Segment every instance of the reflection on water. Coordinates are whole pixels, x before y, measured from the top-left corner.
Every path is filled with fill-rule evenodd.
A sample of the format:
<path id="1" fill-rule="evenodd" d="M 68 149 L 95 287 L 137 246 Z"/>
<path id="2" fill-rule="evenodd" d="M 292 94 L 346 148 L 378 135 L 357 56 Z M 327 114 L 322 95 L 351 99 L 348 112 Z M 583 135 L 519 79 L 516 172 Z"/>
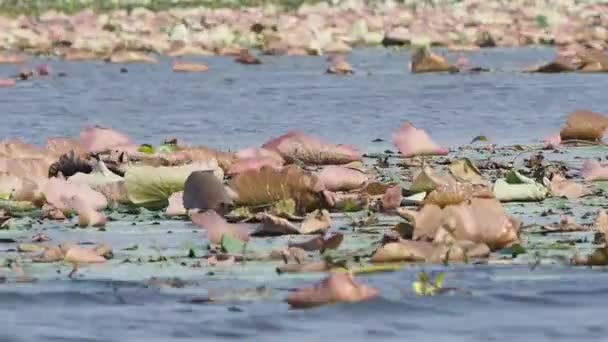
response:
<path id="1" fill-rule="evenodd" d="M 19 84 L 16 88 L 0 90 L 0 137 L 21 137 L 41 144 L 49 136 L 76 135 L 85 124 L 101 123 L 126 132 L 140 142 L 155 143 L 171 135 L 191 143 L 232 149 L 261 144 L 270 137 L 298 128 L 341 143 L 353 143 L 367 151 L 390 148 L 390 136 L 400 122 L 408 120 L 431 131 L 437 141 L 453 146 L 467 143 L 474 136 L 483 134 L 500 143 L 531 142 L 557 130 L 569 111 L 581 108 L 607 112 L 607 78 L 603 75 L 524 75 L 516 71 L 553 56 L 550 49 L 488 50 L 471 56 L 473 64 L 494 68 L 496 72 L 478 75 L 412 75 L 407 72 L 408 53 L 385 50 L 357 51 L 350 58 L 358 73 L 352 77 L 324 76 L 325 60 L 319 57 L 286 58 L 266 57 L 262 66 L 242 66 L 223 58 L 204 58 L 211 70 L 203 74 L 173 74 L 168 59 L 159 65 L 132 65 L 126 74 L 120 73 L 120 66 L 97 63 L 51 63 L 55 70 L 67 72 L 68 77 Z M 477 266 L 450 268 L 446 281 L 450 285 L 470 290 L 473 294 L 430 298 L 406 296 L 417 269 L 363 278 L 381 289 L 384 298 L 356 305 L 339 305 L 307 311 L 291 311 L 283 301 L 287 289 L 306 281 L 275 276 L 251 281 L 210 281 L 204 270 L 178 269 L 194 279 L 183 289 L 145 287 L 130 270 L 116 266 L 109 280 L 89 274 L 82 281 L 67 281 L 64 274 L 33 284 L 0 286 L 0 341 L 134 341 L 159 342 L 178 340 L 316 341 L 327 338 L 357 342 L 373 340 L 392 341 L 604 341 L 607 331 L 604 312 L 608 300 L 607 273 L 597 270 L 538 267 L 534 272 L 525 267 Z M 271 299 L 198 304 L 190 299 L 205 295 L 210 287 L 223 290 L 266 285 L 273 289 Z M 116 247 L 127 235 L 102 235 Z M 12 67 L 1 66 L 0 74 L 12 74 Z M 385 138 L 385 143 L 370 143 L 374 138 Z M 174 269 L 154 269 L 171 275 Z"/>

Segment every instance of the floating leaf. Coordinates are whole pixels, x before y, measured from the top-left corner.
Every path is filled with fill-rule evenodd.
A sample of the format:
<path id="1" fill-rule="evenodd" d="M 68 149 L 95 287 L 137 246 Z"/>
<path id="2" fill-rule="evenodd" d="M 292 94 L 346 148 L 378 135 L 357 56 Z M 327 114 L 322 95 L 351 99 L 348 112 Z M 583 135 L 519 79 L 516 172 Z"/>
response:
<path id="1" fill-rule="evenodd" d="M 246 243 L 241 240 L 232 237 L 228 235 L 222 235 L 220 242 L 220 246 L 221 246 L 223 252 L 231 254 L 243 254 L 245 249 Z"/>
<path id="2" fill-rule="evenodd" d="M 155 151 L 152 145 L 148 144 L 143 144 L 139 146 L 137 150 L 145 154 L 154 154 L 155 152 Z"/>
<path id="3" fill-rule="evenodd" d="M 478 183 L 483 181 L 480 170 L 476 166 L 469 158 L 463 158 L 452 162 L 448 167 L 451 174 L 458 180 L 462 182 Z"/>
<path id="4" fill-rule="evenodd" d="M 474 137 L 471 141 L 470 144 L 472 144 L 479 141 L 484 142 L 488 142 L 489 140 L 486 136 L 482 135 Z"/>

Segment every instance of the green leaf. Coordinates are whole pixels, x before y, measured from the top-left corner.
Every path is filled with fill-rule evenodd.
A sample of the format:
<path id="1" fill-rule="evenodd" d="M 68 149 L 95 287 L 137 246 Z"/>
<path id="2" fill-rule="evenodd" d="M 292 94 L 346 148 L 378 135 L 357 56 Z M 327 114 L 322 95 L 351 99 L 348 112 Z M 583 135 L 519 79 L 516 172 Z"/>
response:
<path id="1" fill-rule="evenodd" d="M 152 145 L 148 144 L 143 144 L 139 146 L 138 151 L 143 153 L 146 154 L 154 154 L 155 151 Z"/>
<path id="2" fill-rule="evenodd" d="M 443 287 L 444 277 L 445 279 L 445 274 L 444 272 L 440 272 L 435 278 L 434 285 L 435 289 L 440 289 Z"/>
<path id="3" fill-rule="evenodd" d="M 480 170 L 476 166 L 470 159 L 466 158 L 462 158 L 454 161 L 448 166 L 448 168 L 451 174 L 458 180 L 462 182 L 467 182 L 474 183 L 479 182 L 483 180 Z"/>
<path id="4" fill-rule="evenodd" d="M 508 248 L 503 249 L 500 253 L 504 255 L 510 255 L 514 258 L 521 254 L 525 254 L 528 252 L 527 251 L 524 247 L 519 244 L 516 244 Z"/>
<path id="5" fill-rule="evenodd" d="M 220 243 L 221 248 L 223 252 L 231 254 L 242 254 L 245 249 L 246 243 L 241 240 L 232 237 L 228 235 L 224 234 L 221 238 Z"/>
<path id="6" fill-rule="evenodd" d="M 178 148 L 176 144 L 162 144 L 157 148 L 158 152 L 167 153 L 173 153 L 177 151 L 178 149 Z"/>
<path id="7" fill-rule="evenodd" d="M 479 141 L 484 142 L 488 142 L 489 140 L 486 136 L 482 135 L 474 137 L 471 141 L 470 144 L 472 144 Z"/>
<path id="8" fill-rule="evenodd" d="M 542 185 L 531 179 L 522 175 L 516 171 L 510 171 L 504 178 L 498 179 L 494 185 L 493 191 L 497 199 L 498 199 L 502 202 L 517 201 L 540 201 L 547 197 L 548 189 Z"/>

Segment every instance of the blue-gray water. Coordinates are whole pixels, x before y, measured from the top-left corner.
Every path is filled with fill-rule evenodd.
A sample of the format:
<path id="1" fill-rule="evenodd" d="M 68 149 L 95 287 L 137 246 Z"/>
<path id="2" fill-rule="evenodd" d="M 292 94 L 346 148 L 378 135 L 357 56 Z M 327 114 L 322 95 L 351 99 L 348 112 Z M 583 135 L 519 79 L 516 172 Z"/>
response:
<path id="1" fill-rule="evenodd" d="M 0 138 L 21 137 L 40 144 L 49 136 L 76 135 L 84 125 L 100 123 L 128 133 L 137 141 L 155 143 L 167 137 L 180 137 L 190 143 L 232 149 L 261 144 L 269 138 L 295 128 L 311 132 L 337 143 L 353 143 L 367 151 L 391 146 L 371 143 L 374 138 L 390 139 L 391 133 L 406 119 L 429 130 L 438 141 L 451 146 L 466 144 L 473 137 L 482 133 L 499 143 L 530 143 L 558 130 L 568 112 L 581 108 L 608 112 L 607 75 L 525 75 L 516 71 L 552 57 L 551 49 L 536 48 L 511 50 L 485 50 L 470 57 L 473 64 L 498 69 L 492 73 L 476 75 L 412 75 L 407 71 L 408 53 L 385 50 L 356 51 L 349 59 L 357 70 L 355 77 L 324 76 L 325 60 L 318 57 L 296 58 L 265 57 L 263 66 L 241 66 L 226 58 L 200 58 L 210 65 L 210 71 L 202 74 L 172 74 L 168 59 L 157 65 L 128 65 L 129 73 L 119 73 L 120 66 L 100 63 L 76 63 L 50 62 L 56 72 L 66 72 L 68 76 L 23 83 L 12 89 L 0 89 Z M 419 268 L 361 278 L 380 288 L 384 298 L 361 304 L 332 306 L 306 311 L 291 311 L 283 301 L 288 289 L 315 281 L 317 275 L 303 279 L 275 276 L 270 265 L 256 265 L 251 272 L 238 267 L 232 280 L 229 272 L 216 279 L 204 268 L 145 264 L 137 267 L 122 263 L 121 249 L 137 243 L 185 255 L 188 243 L 202 246 L 202 235 L 192 235 L 192 226 L 183 222 L 163 222 L 158 227 L 147 223 L 133 228 L 139 235 L 130 237 L 126 227 L 111 221 L 107 232 L 82 232 L 46 223 L 46 233 L 58 242 L 64 239 L 103 241 L 113 244 L 117 258 L 111 264 L 84 270 L 80 281 L 66 279 L 67 266 L 39 265 L 26 269 L 42 280 L 37 284 L 0 284 L 0 341 L 143 341 L 148 342 L 220 340 L 270 341 L 371 341 L 605 341 L 608 333 L 604 305 L 608 305 L 608 273 L 600 269 L 541 266 L 532 271 L 528 266 L 467 266 L 447 268 L 446 285 L 467 289 L 472 293 L 417 299 L 411 292 L 411 284 Z M 204 296 L 211 290 L 229 292 L 264 285 L 271 290 L 270 298 L 200 304 L 191 303 L 192 298 Z M 145 287 L 141 281 L 151 275 L 181 277 L 190 281 L 184 289 Z M 26 240 L 33 233 L 16 231 L 4 235 Z M 11 75 L 15 67 L 0 66 L 0 74 Z"/>
<path id="2" fill-rule="evenodd" d="M 210 71 L 202 74 L 176 74 L 171 71 L 169 59 L 157 65 L 133 65 L 125 75 L 119 72 L 120 66 L 101 63 L 74 63 L 50 62 L 55 70 L 67 72 L 68 77 L 20 84 L 15 88 L 0 90 L 0 111 L 2 118 L 0 137 L 17 136 L 40 142 L 49 136 L 75 135 L 87 124 L 99 123 L 125 131 L 138 140 L 154 143 L 168 136 L 177 136 L 190 143 L 229 148 L 237 148 L 261 144 L 271 137 L 295 128 L 311 132 L 337 142 L 349 142 L 368 150 L 374 138 L 388 139 L 402 121 L 410 121 L 429 130 L 438 141 L 450 146 L 466 144 L 476 135 L 483 134 L 500 143 L 527 143 L 557 131 L 570 111 L 581 108 L 605 112 L 608 108 L 606 75 L 561 74 L 557 75 L 527 75 L 517 71 L 553 57 L 553 50 L 546 48 L 484 50 L 470 57 L 472 64 L 499 69 L 497 72 L 477 75 L 411 75 L 408 70 L 409 53 L 405 51 L 375 50 L 358 51 L 349 59 L 358 72 L 352 77 L 333 77 L 324 74 L 325 60 L 321 57 L 265 57 L 262 66 L 245 66 L 234 63 L 231 58 L 202 58 L 210 67 Z M 0 75 L 10 75 L 14 67 L 0 65 Z"/>

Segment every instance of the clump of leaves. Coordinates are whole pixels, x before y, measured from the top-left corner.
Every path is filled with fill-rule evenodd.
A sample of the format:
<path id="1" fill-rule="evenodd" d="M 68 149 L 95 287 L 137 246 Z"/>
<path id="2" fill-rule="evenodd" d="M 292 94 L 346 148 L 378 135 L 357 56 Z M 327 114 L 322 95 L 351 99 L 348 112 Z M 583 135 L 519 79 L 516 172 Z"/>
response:
<path id="1" fill-rule="evenodd" d="M 417 296 L 433 296 L 437 294 L 441 290 L 443 286 L 443 281 L 446 273 L 441 272 L 437 275 L 433 281 L 431 281 L 431 278 L 427 272 L 423 271 L 418 273 L 417 280 L 412 284 L 413 290 Z"/>
<path id="2" fill-rule="evenodd" d="M 549 25 L 548 18 L 544 15 L 537 15 L 535 19 L 536 19 L 536 23 L 538 27 L 544 29 L 548 27 L 549 27 Z"/>

